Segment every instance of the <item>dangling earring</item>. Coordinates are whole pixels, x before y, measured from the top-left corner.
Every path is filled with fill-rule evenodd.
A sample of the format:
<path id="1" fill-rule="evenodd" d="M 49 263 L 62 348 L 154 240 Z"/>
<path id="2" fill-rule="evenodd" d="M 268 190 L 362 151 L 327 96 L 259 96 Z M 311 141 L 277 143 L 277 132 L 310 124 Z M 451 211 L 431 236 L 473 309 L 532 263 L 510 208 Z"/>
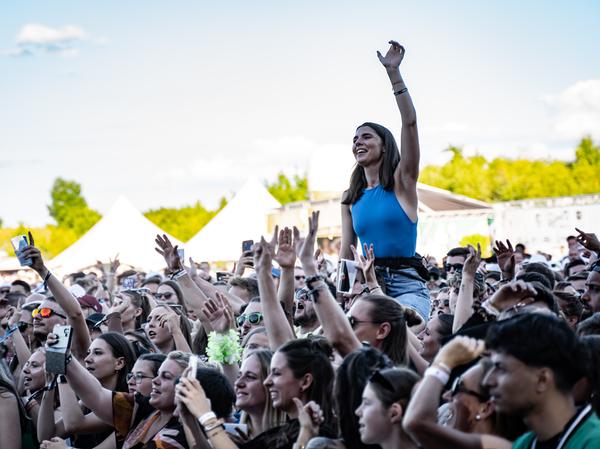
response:
<path id="1" fill-rule="evenodd" d="M 477 421 L 480 421 L 481 419 L 480 413 L 479 415 L 478 413 L 475 417 L 476 422 Z"/>

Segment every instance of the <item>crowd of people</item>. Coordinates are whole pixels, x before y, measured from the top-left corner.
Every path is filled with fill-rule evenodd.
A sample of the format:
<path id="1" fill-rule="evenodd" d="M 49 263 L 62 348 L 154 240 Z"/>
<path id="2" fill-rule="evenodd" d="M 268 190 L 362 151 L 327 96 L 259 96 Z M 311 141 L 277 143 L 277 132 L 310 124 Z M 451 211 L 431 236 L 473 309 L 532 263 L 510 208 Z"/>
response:
<path id="1" fill-rule="evenodd" d="M 402 120 L 400 148 L 387 128 L 368 121 L 357 128 L 352 145 L 356 166 L 342 201 L 342 239 L 338 266 L 329 263 L 317 246 L 319 212 L 312 212 L 304 237 L 296 228 L 283 227 L 243 250 L 233 272 L 214 274 L 209 264 L 181 260 L 178 249 L 162 234 L 151 243 L 166 261 L 163 273 L 124 270 L 118 260 L 60 278 L 48 269 L 32 235 L 20 255 L 37 275 L 37 283 L 16 280 L 0 287 L 0 449 L 40 448 L 117 449 L 234 449 L 383 448 L 471 449 L 538 448 L 543 449 L 600 448 L 600 241 L 594 233 L 577 229 L 567 240 L 569 253 L 552 265 L 548 254 L 528 254 L 524 246 L 496 240 L 492 257 L 483 258 L 479 247 L 450 248 L 442 262 L 416 254 L 419 146 L 415 108 L 399 69 L 405 49 L 393 40 L 387 54 L 377 54 L 388 75 Z M 340 289 L 344 260 L 358 269 L 349 289 Z"/>

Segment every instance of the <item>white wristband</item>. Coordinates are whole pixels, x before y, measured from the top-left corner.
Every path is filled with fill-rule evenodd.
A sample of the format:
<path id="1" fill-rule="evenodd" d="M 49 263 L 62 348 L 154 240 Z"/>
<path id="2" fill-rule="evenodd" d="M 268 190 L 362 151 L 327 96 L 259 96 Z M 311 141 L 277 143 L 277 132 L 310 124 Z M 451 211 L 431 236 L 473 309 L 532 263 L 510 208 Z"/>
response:
<path id="1" fill-rule="evenodd" d="M 449 374 L 442 369 L 436 366 L 432 366 L 428 368 L 427 368 L 424 374 L 424 376 L 431 376 L 435 378 L 440 381 L 442 385 L 446 385 L 448 382 L 450 377 Z"/>
<path id="2" fill-rule="evenodd" d="M 207 422 L 211 420 L 211 419 L 215 419 L 217 418 L 214 412 L 212 411 L 211 411 L 204 414 L 198 418 L 199 423 L 203 426 L 205 426 Z"/>

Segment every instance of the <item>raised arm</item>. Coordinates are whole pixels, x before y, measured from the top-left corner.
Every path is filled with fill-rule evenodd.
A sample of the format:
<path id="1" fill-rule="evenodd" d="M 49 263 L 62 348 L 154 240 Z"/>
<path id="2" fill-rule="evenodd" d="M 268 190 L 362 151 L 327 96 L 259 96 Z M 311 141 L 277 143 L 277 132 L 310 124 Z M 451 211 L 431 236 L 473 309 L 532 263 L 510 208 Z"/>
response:
<path id="1" fill-rule="evenodd" d="M 481 248 L 479 242 L 477 246 L 477 251 L 470 245 L 468 246 L 470 254 L 465 261 L 462 272 L 462 276 L 454 316 L 452 332 L 455 333 L 464 325 L 473 313 L 473 294 L 474 290 L 475 276 L 481 260 Z"/>
<path id="2" fill-rule="evenodd" d="M 272 258 L 271 249 L 265 239 L 261 237 L 261 241 L 255 244 L 253 248 L 254 256 L 254 264 L 257 274 L 257 278 L 263 313 L 264 321 L 267 332 L 270 347 L 274 351 L 287 341 L 295 338 L 294 333 L 278 300 L 274 282 L 272 276 Z"/>
<path id="3" fill-rule="evenodd" d="M 317 281 L 306 285 L 313 293 L 313 297 L 314 307 L 322 327 L 323 333 L 330 342 L 338 351 L 343 356 L 361 347 L 360 342 L 354 333 L 347 318 L 342 309 L 330 292 L 324 281 Z M 298 246 L 296 250 L 299 257 L 307 279 L 318 274 L 314 258 L 314 248 L 318 225 L 319 212 L 313 212 L 309 220 L 309 231 L 306 237 L 303 241 L 299 240 Z M 294 234 L 299 237 L 299 231 L 294 227 Z"/>
<path id="4" fill-rule="evenodd" d="M 292 230 L 286 227 L 280 231 L 277 239 L 273 239 L 277 244 L 277 252 L 271 243 L 269 246 L 272 252 L 274 260 L 278 263 L 281 269 L 281 274 L 279 286 L 277 293 L 278 302 L 284 306 L 286 317 L 291 327 L 293 323 L 294 287 L 294 270 L 296 259 L 296 253 L 293 243 Z"/>
<path id="5" fill-rule="evenodd" d="M 352 220 L 351 209 L 350 205 L 345 204 L 341 204 L 342 224 L 342 233 L 341 246 L 339 256 L 340 259 L 352 259 L 352 255 L 351 246 L 356 246 L 357 238 L 356 234 L 354 230 Z"/>
<path id="6" fill-rule="evenodd" d="M 400 73 L 400 65 L 403 59 L 406 49 L 397 42 L 393 40 L 389 42 L 391 46 L 384 57 L 379 51 L 377 54 L 380 61 L 385 68 L 389 77 L 400 113 L 402 122 L 402 127 L 400 147 L 401 159 L 395 173 L 396 184 L 400 187 L 407 193 L 414 193 L 416 201 L 416 184 L 419 173 L 420 150 L 417 126 L 416 112 L 410 94 Z"/>
<path id="7" fill-rule="evenodd" d="M 34 245 L 32 237 L 30 232 L 30 245 L 23 250 L 23 256 L 29 258 L 32 262 L 31 268 L 36 271 L 39 275 L 46 283 L 58 303 L 66 313 L 68 320 L 68 324 L 73 327 L 73 335 L 72 352 L 78 359 L 82 360 L 86 357 L 88 348 L 91 343 L 89 331 L 80 305 L 76 298 L 71 294 L 58 278 L 51 274 L 45 265 L 40 252 Z"/>

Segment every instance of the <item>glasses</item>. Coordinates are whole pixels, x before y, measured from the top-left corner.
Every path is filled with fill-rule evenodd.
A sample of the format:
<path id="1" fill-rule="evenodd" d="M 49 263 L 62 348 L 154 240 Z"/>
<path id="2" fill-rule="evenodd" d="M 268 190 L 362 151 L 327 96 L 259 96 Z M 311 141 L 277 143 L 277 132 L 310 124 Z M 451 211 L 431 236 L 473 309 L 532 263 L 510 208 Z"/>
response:
<path id="1" fill-rule="evenodd" d="M 303 288 L 296 290 L 295 295 L 295 299 L 299 301 L 302 300 L 306 301 L 306 300 L 310 299 L 308 297 L 308 290 Z"/>
<path id="2" fill-rule="evenodd" d="M 303 275 L 296 275 L 294 276 L 295 280 L 304 280 L 306 277 Z"/>
<path id="3" fill-rule="evenodd" d="M 175 294 L 171 292 L 165 292 L 163 293 L 157 293 L 154 295 L 157 300 L 160 300 L 164 298 L 166 300 L 168 300 Z"/>
<path id="4" fill-rule="evenodd" d="M 458 376 L 455 380 L 452 386 L 451 391 L 451 397 L 455 397 L 457 395 L 461 393 L 466 394 L 473 396 L 477 398 L 482 402 L 486 402 L 489 398 L 485 395 L 476 391 L 465 388 L 463 382 L 462 377 Z"/>
<path id="5" fill-rule="evenodd" d="M 376 370 L 371 376 L 369 380 L 371 383 L 375 383 L 392 393 L 396 393 L 396 391 L 393 384 L 379 371 L 381 370 Z"/>
<path id="6" fill-rule="evenodd" d="M 444 267 L 446 272 L 449 272 L 453 270 L 460 271 L 462 271 L 464 265 L 457 263 L 454 264 L 445 264 Z"/>
<path id="7" fill-rule="evenodd" d="M 365 323 L 377 324 L 381 324 L 382 323 L 377 321 L 359 320 L 352 316 L 350 316 L 349 315 L 348 320 L 353 330 L 354 329 L 360 324 Z"/>
<path id="8" fill-rule="evenodd" d="M 131 381 L 131 379 L 135 379 L 135 384 L 140 384 L 143 380 L 144 379 L 151 379 L 154 377 L 152 376 L 147 376 L 142 373 L 138 372 L 136 373 L 128 373 L 126 376 L 127 383 Z"/>
<path id="9" fill-rule="evenodd" d="M 38 315 L 42 318 L 48 318 L 52 316 L 52 315 L 56 315 L 64 319 L 68 318 L 66 316 L 59 313 L 50 308 L 37 308 L 33 310 L 31 314 L 32 318 L 36 318 Z"/>
<path id="10" fill-rule="evenodd" d="M 260 323 L 263 319 L 263 314 L 259 312 L 255 312 L 245 315 L 241 315 L 237 317 L 236 322 L 238 326 L 239 327 L 243 326 L 246 321 L 247 321 L 252 325 L 256 325 Z"/>

